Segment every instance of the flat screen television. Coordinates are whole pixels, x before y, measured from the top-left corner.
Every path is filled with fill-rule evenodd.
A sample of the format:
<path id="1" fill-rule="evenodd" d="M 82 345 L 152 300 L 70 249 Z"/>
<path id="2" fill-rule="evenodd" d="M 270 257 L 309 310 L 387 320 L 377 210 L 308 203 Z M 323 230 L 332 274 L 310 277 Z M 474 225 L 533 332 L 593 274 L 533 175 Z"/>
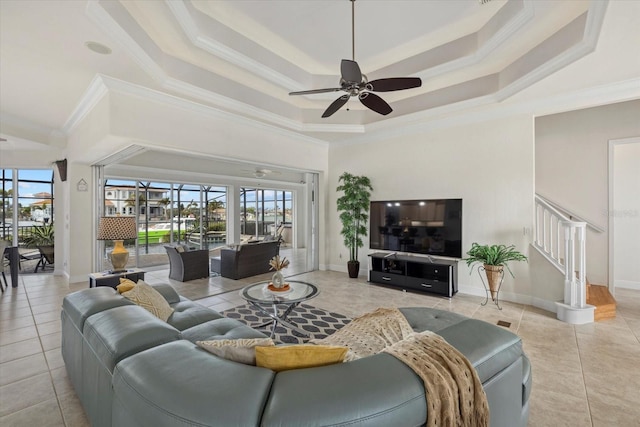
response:
<path id="1" fill-rule="evenodd" d="M 422 199 L 420 200 L 400 200 L 372 201 L 370 205 L 370 248 L 374 250 L 385 250 L 429 255 L 454 258 L 462 258 L 462 199 L 440 199 L 434 200 Z"/>

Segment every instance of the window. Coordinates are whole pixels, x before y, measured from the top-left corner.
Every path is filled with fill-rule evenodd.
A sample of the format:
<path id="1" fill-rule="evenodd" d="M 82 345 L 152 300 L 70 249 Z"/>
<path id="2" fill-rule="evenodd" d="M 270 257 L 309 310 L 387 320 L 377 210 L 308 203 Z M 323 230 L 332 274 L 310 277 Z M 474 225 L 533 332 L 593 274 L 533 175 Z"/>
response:
<path id="1" fill-rule="evenodd" d="M 18 223 L 16 228 L 18 232 L 18 245 L 23 245 L 23 238 L 29 236 L 36 226 L 53 225 L 55 216 L 54 205 L 54 175 L 52 170 L 48 169 L 37 170 L 23 169 L 14 170 L 17 172 L 18 188 L 13 188 L 13 169 L 0 169 L 0 238 L 13 241 L 14 217 L 14 209 L 17 210 Z"/>

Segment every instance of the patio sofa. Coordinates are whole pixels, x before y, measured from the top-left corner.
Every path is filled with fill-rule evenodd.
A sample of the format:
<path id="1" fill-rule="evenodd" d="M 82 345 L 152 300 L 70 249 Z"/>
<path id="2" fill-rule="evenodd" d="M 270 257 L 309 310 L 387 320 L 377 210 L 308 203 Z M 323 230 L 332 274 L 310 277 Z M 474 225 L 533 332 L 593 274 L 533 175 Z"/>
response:
<path id="1" fill-rule="evenodd" d="M 193 343 L 198 340 L 265 337 L 258 332 L 239 322 L 179 296 L 168 284 L 156 288 L 176 311 L 165 322 L 121 296 L 111 287 L 100 287 L 81 290 L 65 297 L 62 308 L 62 353 L 69 377 L 93 426 L 277 426 L 419 426 L 425 423 L 427 410 L 423 382 L 411 369 L 389 354 L 381 353 L 354 361 L 320 367 L 276 372 L 264 368 L 237 363 L 212 355 Z M 531 385 L 530 366 L 518 336 L 500 327 L 445 311 L 417 307 L 400 309 L 415 331 L 434 330 L 464 354 L 477 371 L 488 398 L 492 426 L 516 427 L 527 425 Z"/>
<path id="2" fill-rule="evenodd" d="M 233 248 L 222 248 L 220 251 L 220 257 L 215 257 L 211 258 L 211 271 L 215 272 L 226 278 L 235 279 L 239 279 L 269 272 L 270 269 L 269 260 L 278 254 L 279 244 L 279 240 L 269 240 L 238 245 Z"/>

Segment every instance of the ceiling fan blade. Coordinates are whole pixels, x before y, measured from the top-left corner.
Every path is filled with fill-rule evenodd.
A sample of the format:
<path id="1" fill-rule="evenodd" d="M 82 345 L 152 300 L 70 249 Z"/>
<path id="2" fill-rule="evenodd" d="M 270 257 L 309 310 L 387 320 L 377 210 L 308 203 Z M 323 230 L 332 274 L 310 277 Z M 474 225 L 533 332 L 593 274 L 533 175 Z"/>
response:
<path id="1" fill-rule="evenodd" d="M 317 89 L 301 91 L 291 92 L 290 91 L 289 95 L 298 95 L 315 94 L 333 92 L 342 90 L 342 88 L 327 88 L 325 89 Z"/>
<path id="2" fill-rule="evenodd" d="M 389 104 L 380 97 L 372 93 L 368 92 L 360 92 L 359 97 L 361 103 L 370 109 L 378 113 L 383 115 L 387 115 L 393 111 Z"/>
<path id="3" fill-rule="evenodd" d="M 375 80 L 368 82 L 367 87 L 368 90 L 379 92 L 384 92 L 402 90 L 407 89 L 416 88 L 421 86 L 421 79 L 413 77 L 400 77 L 396 78 L 384 78 Z"/>
<path id="4" fill-rule="evenodd" d="M 345 94 L 339 98 L 334 101 L 325 111 L 322 116 L 322 118 L 330 117 L 332 115 L 342 107 L 348 100 L 350 96 L 351 95 Z"/>
<path id="5" fill-rule="evenodd" d="M 353 83 L 357 84 L 362 82 L 362 74 L 357 62 L 351 60 L 343 59 L 341 62 L 341 75 L 343 80 L 348 83 Z"/>

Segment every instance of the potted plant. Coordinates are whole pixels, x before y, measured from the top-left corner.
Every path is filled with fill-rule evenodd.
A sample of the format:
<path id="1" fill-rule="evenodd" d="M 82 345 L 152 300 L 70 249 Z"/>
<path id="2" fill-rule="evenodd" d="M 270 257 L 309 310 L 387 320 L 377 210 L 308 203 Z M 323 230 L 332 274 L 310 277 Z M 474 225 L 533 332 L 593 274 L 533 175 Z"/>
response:
<path id="1" fill-rule="evenodd" d="M 370 206 L 370 193 L 373 189 L 370 182 L 369 178 L 364 176 L 357 176 L 344 172 L 339 178 L 340 185 L 335 189 L 339 192 L 343 192 L 343 195 L 337 199 L 337 207 L 342 225 L 341 233 L 344 238 L 344 244 L 349 250 L 349 260 L 347 264 L 350 278 L 357 278 L 359 273 L 358 248 L 363 246 L 362 236 L 367 236 L 367 228 L 368 214 Z"/>
<path id="2" fill-rule="evenodd" d="M 527 261 L 527 257 L 515 249 L 515 245 L 506 246 L 502 244 L 498 245 L 481 245 L 477 243 L 473 243 L 471 249 L 467 252 L 468 258 L 463 259 L 469 267 L 476 263 L 482 263 L 486 274 L 492 299 L 495 302 L 501 278 L 503 274 L 505 266 L 513 278 L 514 276 L 507 263 L 508 261 Z"/>
<path id="3" fill-rule="evenodd" d="M 28 234 L 23 237 L 23 243 L 28 247 L 34 248 L 40 246 L 54 246 L 54 227 L 50 224 L 40 226 L 35 226 Z"/>

